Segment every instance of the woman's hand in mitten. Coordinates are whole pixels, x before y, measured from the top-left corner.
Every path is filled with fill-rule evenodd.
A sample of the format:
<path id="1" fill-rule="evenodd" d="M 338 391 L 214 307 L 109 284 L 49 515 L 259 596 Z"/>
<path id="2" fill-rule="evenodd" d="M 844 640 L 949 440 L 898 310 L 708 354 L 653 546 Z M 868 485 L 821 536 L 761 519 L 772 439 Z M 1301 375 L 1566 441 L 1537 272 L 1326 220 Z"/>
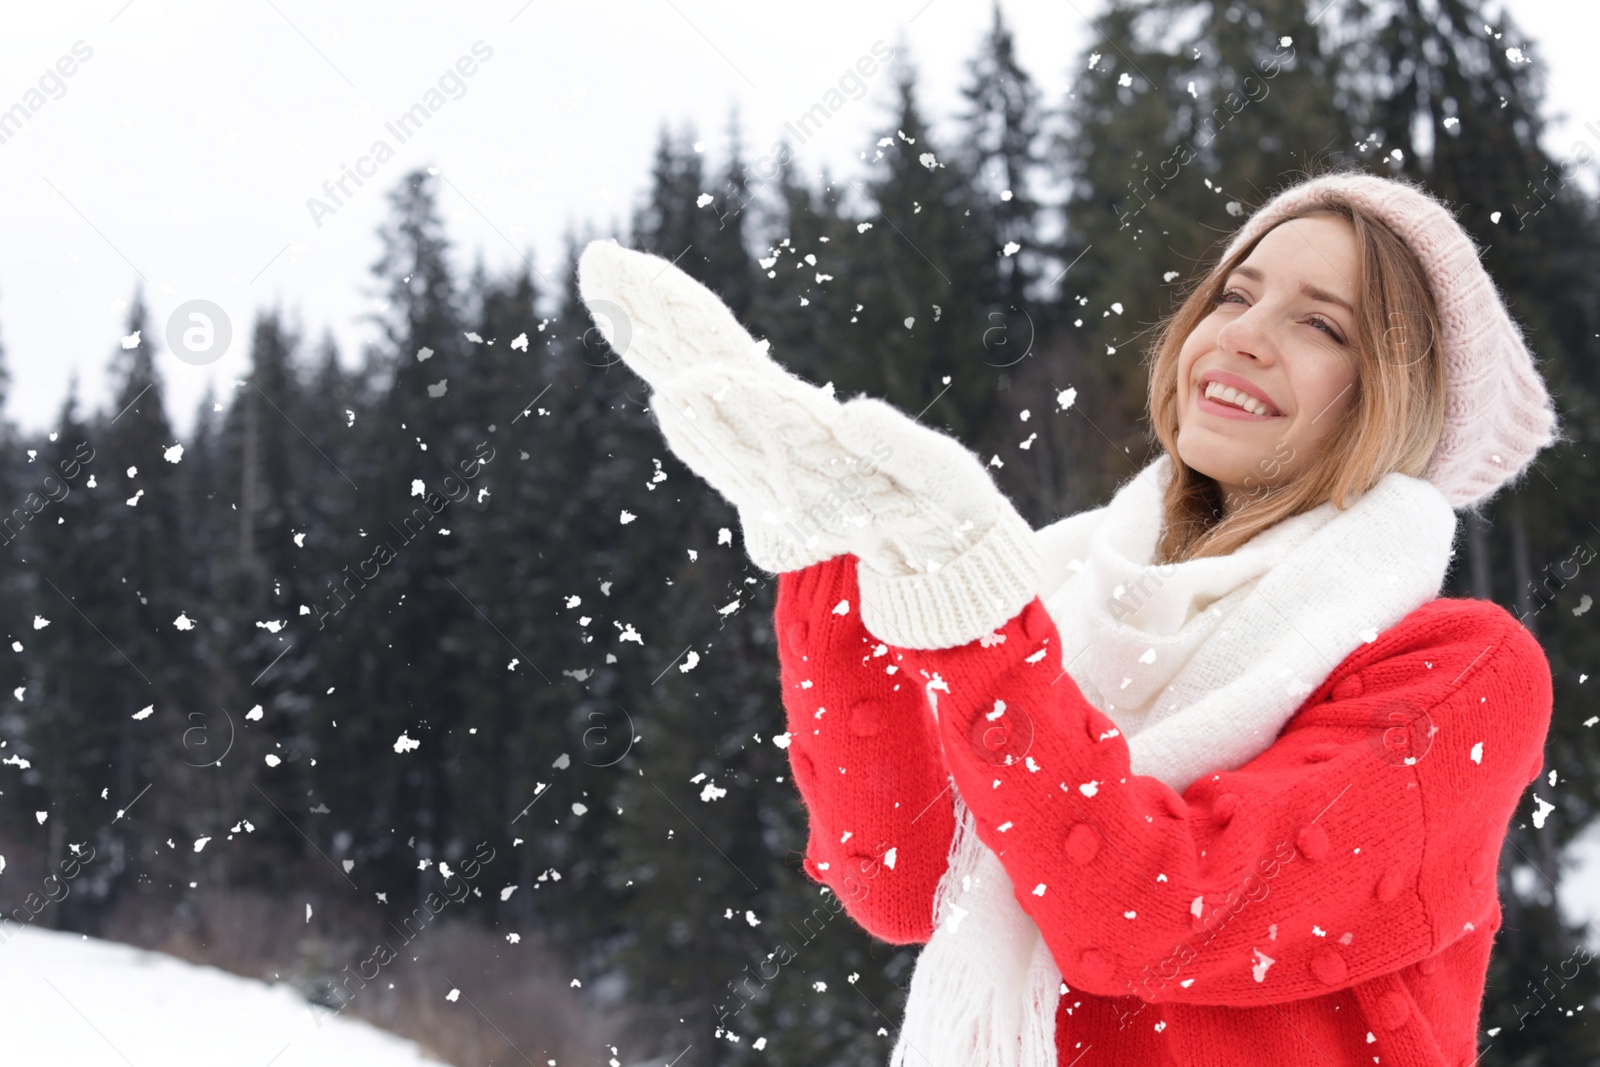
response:
<path id="1" fill-rule="evenodd" d="M 877 473 L 867 480 L 861 502 L 871 517 L 871 530 L 878 536 L 856 540 L 863 622 L 872 633 L 899 647 L 927 649 L 961 646 L 995 630 L 1025 607 L 1037 593 L 1041 565 L 1032 529 L 996 487 L 978 457 L 952 437 L 919 423 L 884 401 L 863 397 L 844 403 L 835 430 L 837 440 L 852 453 L 873 456 Z"/>
<path id="2" fill-rule="evenodd" d="M 995 629 L 1032 599 L 1039 565 L 1031 531 L 992 483 L 977 458 L 955 440 L 915 422 L 888 404 L 864 398 L 843 404 L 774 363 L 714 294 L 664 259 L 595 241 L 580 257 L 580 293 L 620 358 L 652 385 L 651 406 L 672 451 L 738 508 L 750 558 L 769 572 L 793 571 L 850 551 L 860 558 L 863 622 L 880 638 L 903 647 L 938 648 L 967 643 Z"/>
<path id="3" fill-rule="evenodd" d="M 773 573 L 796 570 L 850 551 L 852 530 L 841 515 L 824 511 L 808 521 L 801 518 L 857 460 L 835 441 L 830 428 L 841 407 L 832 395 L 787 372 L 766 354 L 766 344 L 756 342 L 715 294 L 663 258 L 625 249 L 610 241 L 596 241 L 587 246 L 579 261 L 579 291 L 601 331 L 624 362 L 652 386 L 651 406 L 672 452 L 738 508 L 748 554 L 757 565 Z"/>

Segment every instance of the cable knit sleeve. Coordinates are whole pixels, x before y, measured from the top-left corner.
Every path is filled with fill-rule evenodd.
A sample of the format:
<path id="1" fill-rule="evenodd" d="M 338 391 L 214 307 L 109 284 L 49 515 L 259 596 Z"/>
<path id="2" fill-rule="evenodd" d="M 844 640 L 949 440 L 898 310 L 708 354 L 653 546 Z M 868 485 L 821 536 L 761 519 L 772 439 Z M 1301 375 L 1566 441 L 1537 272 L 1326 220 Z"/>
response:
<path id="1" fill-rule="evenodd" d="M 901 651 L 907 671 L 932 681 L 943 754 L 982 840 L 1004 863 L 1021 906 L 1036 921 L 1067 984 L 1093 994 L 1244 1008 L 1326 994 L 1405 967 L 1499 920 L 1495 870 L 1505 830 L 1526 785 L 1538 776 L 1553 701 L 1549 666 L 1536 640 L 1502 609 L 1485 601 L 1437 599 L 1347 658 L 1310 697 L 1271 746 L 1237 770 L 1206 775 L 1180 794 L 1156 778 L 1131 774 L 1129 747 L 1110 719 L 1087 702 L 1060 663 L 1058 630 L 1038 599 L 992 637 L 953 650 Z"/>
<path id="2" fill-rule="evenodd" d="M 856 557 L 847 554 L 779 577 L 775 616 L 791 768 L 810 820 L 804 868 L 815 879 L 830 887 L 856 921 L 876 938 L 899 944 L 926 942 L 931 936 L 934 892 L 946 868 L 954 828 L 952 796 L 920 681 L 896 662 L 888 647 L 869 634 L 860 619 Z"/>

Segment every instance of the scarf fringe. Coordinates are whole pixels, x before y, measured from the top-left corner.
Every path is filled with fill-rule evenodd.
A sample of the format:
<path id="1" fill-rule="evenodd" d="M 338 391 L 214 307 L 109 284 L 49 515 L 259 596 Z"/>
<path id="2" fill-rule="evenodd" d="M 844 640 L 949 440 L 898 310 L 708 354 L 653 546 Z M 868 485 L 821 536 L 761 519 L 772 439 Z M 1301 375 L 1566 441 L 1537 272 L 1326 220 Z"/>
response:
<path id="1" fill-rule="evenodd" d="M 956 825 L 948 866 L 935 894 L 934 919 L 942 933 L 925 947 L 914 970 L 905 1016 L 889 1063 L 893 1067 L 1055 1067 L 1055 1016 L 1060 994 L 1060 974 L 1035 924 L 1015 905 L 1013 886 L 1002 865 L 977 836 L 974 819 L 958 795 L 954 798 Z"/>
<path id="2" fill-rule="evenodd" d="M 1449 563 L 1456 519 L 1448 503 L 1432 484 L 1394 472 L 1343 514 L 1328 506 L 1287 521 L 1231 556 L 1186 562 L 1141 583 L 1160 522 L 1159 490 L 1168 473 L 1165 455 L 1117 493 L 1108 508 L 1069 518 L 1041 533 L 1051 553 L 1065 559 L 1088 558 L 1084 573 L 1047 602 L 1066 646 L 1085 641 L 1087 653 L 1074 675 L 1087 699 L 1116 722 L 1127 738 L 1133 772 L 1158 778 L 1180 792 L 1208 769 L 1240 766 L 1270 743 L 1306 694 L 1344 656 L 1437 595 Z M 1023 907 L 1001 862 L 978 838 L 973 815 L 953 788 L 956 830 L 933 904 L 934 932 L 917 961 L 890 1067 L 1057 1067 L 1056 1013 L 1064 985 L 1042 935 Z M 1113 708 L 1099 697 L 1119 677 L 1139 672 L 1148 691 L 1130 707 Z M 1109 619 L 1110 606 L 1127 589 L 1145 590 L 1139 618 Z M 938 681 L 925 688 L 936 720 Z M 1278 603 L 1296 603 L 1295 619 L 1282 617 Z M 1156 644 L 1162 646 L 1153 672 L 1143 670 Z M 1217 606 L 1194 614 L 1196 598 Z"/>

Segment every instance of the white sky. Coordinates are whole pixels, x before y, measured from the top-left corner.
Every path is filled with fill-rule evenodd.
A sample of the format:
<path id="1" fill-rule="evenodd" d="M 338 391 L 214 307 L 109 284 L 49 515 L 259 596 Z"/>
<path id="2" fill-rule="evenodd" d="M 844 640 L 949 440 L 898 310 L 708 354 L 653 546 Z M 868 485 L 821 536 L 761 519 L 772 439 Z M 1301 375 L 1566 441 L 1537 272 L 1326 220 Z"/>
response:
<path id="1" fill-rule="evenodd" d="M 968 60 L 989 20 L 988 0 L 828 0 L 755 4 L 733 0 L 509 0 L 449 4 L 352 0 L 332 6 L 303 0 L 96 0 L 92 3 L 0 0 L 0 112 L 16 103 L 79 40 L 94 51 L 18 135 L 0 146 L 0 331 L 14 379 L 7 414 L 27 430 L 52 424 L 73 374 L 88 406 L 109 405 L 105 368 L 118 344 L 127 301 L 142 278 L 157 334 L 180 302 L 203 297 L 227 309 L 235 336 L 229 353 L 210 367 L 190 367 L 159 348 L 170 412 L 185 433 L 208 381 L 225 384 L 244 371 L 255 310 L 277 304 L 297 318 L 311 342 L 331 329 L 348 365 L 372 331 L 360 318 L 371 307 L 370 274 L 388 190 L 412 165 L 436 165 L 448 181 L 441 204 L 462 268 L 480 251 L 491 269 L 504 270 L 530 249 L 537 267 L 554 274 L 568 227 L 625 227 L 644 191 L 660 124 L 694 123 L 715 168 L 724 159 L 728 113 L 739 109 L 748 156 L 759 155 L 878 40 L 910 49 L 928 115 L 943 119 L 955 109 Z M 1549 85 L 1551 109 L 1571 113 L 1549 139 L 1559 155 L 1582 133 L 1600 155 L 1600 136 L 1580 129 L 1599 118 L 1600 68 L 1591 55 L 1600 6 L 1561 0 L 1510 0 L 1508 7 L 1536 44 L 1530 54 Z M 1063 98 L 1102 0 L 1004 0 L 1024 64 L 1054 106 Z M 480 39 L 493 53 L 450 101 L 335 214 L 315 225 L 305 202 L 380 137 L 397 144 L 383 126 L 413 104 Z M 879 72 L 864 99 L 848 105 L 799 151 L 806 166 L 858 178 L 856 158 L 888 120 L 890 77 Z"/>

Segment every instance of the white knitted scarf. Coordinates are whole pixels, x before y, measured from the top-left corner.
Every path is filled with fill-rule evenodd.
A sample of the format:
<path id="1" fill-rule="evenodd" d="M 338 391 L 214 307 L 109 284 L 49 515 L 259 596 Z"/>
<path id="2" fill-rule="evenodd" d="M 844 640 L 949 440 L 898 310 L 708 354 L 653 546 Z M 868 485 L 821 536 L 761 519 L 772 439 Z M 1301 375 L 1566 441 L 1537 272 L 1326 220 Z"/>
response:
<path id="1" fill-rule="evenodd" d="M 1306 697 L 1348 654 L 1438 595 L 1452 555 L 1456 516 L 1443 494 L 1427 481 L 1393 472 L 1341 512 L 1330 503 L 1276 524 L 1227 556 L 1152 566 L 1171 461 L 1164 455 L 1119 489 L 1108 505 L 1061 520 L 1037 532 L 1044 568 L 1040 594 L 1061 635 L 1061 661 L 1088 701 L 1114 721 L 1128 742 L 1133 773 L 1156 777 L 1180 793 L 1202 775 L 1239 767 L 1269 746 Z M 1056 1067 L 1056 1006 L 1065 986 L 1036 925 L 1020 906 L 1003 865 L 978 838 L 971 813 L 956 795 L 957 830 L 934 904 L 935 932 L 917 960 L 892 1067 Z"/>

